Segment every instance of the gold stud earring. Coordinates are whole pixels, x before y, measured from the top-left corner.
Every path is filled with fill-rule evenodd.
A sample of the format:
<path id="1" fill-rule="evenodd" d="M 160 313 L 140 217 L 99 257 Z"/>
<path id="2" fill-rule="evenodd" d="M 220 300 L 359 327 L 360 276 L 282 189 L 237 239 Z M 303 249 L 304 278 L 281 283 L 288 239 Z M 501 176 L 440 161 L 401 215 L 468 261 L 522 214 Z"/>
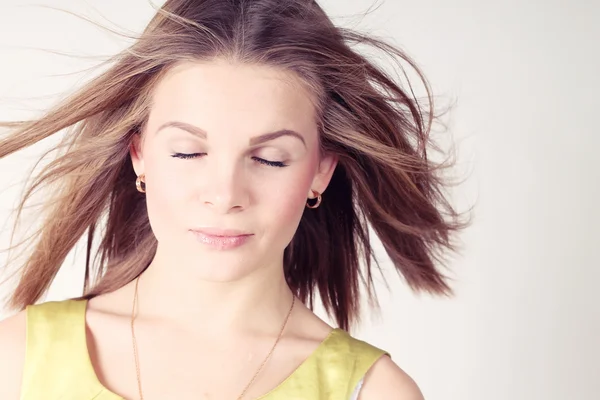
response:
<path id="1" fill-rule="evenodd" d="M 311 189 L 311 191 L 315 197 L 316 198 L 311 199 L 312 200 L 316 199 L 316 203 L 312 205 L 311 206 L 307 200 L 306 207 L 308 208 L 315 209 L 313 208 L 318 208 L 322 200 L 322 195 L 318 192 Z"/>
<path id="2" fill-rule="evenodd" d="M 145 187 L 145 183 L 143 179 L 145 178 L 145 174 L 142 174 L 138 176 L 136 180 L 136 187 L 139 192 L 144 193 L 146 192 Z"/>

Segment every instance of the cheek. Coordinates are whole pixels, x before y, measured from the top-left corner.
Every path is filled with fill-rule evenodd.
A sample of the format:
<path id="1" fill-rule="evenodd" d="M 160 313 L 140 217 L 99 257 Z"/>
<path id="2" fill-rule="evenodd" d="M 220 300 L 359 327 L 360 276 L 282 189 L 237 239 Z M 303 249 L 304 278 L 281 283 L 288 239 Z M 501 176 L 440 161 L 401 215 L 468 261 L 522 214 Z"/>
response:
<path id="1" fill-rule="evenodd" d="M 302 215 L 304 211 L 307 199 L 307 193 L 311 183 L 312 175 L 307 171 L 290 176 L 276 186 L 271 188 L 270 193 L 263 197 L 261 210 L 266 214 L 264 220 L 270 221 L 271 231 L 271 235 L 276 235 L 287 243 L 290 241 L 300 221 Z"/>
<path id="2" fill-rule="evenodd" d="M 189 191 L 188 186 L 187 177 L 177 173 L 158 158 L 146 163 L 146 183 L 147 187 L 146 198 L 148 213 L 150 224 L 155 235 L 158 240 L 172 236 L 173 227 L 176 226 L 175 222 L 181 213 L 185 196 Z"/>

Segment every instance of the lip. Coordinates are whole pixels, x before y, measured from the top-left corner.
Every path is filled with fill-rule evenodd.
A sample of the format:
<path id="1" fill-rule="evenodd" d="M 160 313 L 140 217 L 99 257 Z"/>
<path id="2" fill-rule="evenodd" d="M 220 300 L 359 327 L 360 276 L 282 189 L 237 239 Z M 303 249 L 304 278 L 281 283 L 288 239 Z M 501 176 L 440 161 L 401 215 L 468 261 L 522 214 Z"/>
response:
<path id="1" fill-rule="evenodd" d="M 226 229 L 206 227 L 207 228 L 199 228 L 191 229 L 192 232 L 206 235 L 210 236 L 221 237 L 229 237 L 248 236 L 253 234 L 241 230 L 231 229 Z"/>
<path id="2" fill-rule="evenodd" d="M 218 250 L 230 250 L 241 246 L 247 242 L 252 235 L 243 231 L 230 229 L 204 228 L 196 229 L 190 230 L 199 242 L 212 248 Z"/>

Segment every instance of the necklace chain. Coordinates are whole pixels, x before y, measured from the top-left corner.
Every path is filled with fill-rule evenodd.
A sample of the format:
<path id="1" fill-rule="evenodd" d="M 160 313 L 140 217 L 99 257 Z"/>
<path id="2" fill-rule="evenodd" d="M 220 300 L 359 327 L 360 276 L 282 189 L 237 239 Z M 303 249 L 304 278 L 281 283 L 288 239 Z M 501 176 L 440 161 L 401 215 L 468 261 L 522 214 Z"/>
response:
<path id="1" fill-rule="evenodd" d="M 138 389 L 140 400 L 144 400 L 142 389 L 138 349 L 134 326 L 135 318 L 137 314 L 136 310 L 138 302 L 138 285 L 140 276 L 137 276 L 135 284 L 135 290 L 132 309 L 131 320 L 131 330 L 134 356 Z M 251 379 L 237 399 L 238 400 L 242 399 L 243 397 L 254 382 L 259 374 L 267 363 L 281 338 L 294 306 L 295 302 L 295 296 L 293 296 L 292 303 L 275 342 L 271 349 Z"/>

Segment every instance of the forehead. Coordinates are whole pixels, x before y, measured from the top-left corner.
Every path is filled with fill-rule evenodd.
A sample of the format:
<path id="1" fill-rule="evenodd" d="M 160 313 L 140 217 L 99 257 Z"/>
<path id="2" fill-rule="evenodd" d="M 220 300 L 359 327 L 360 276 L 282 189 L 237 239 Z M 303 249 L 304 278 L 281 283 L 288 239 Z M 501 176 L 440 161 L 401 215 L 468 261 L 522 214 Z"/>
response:
<path id="1" fill-rule="evenodd" d="M 217 60 L 208 62 L 188 62 L 172 67 L 157 84 L 153 94 L 149 125 L 155 126 L 169 120 L 176 120 L 196 125 L 209 132 L 231 131 L 258 134 L 276 129 L 291 129 L 304 131 L 316 129 L 315 97 L 294 73 L 263 65 L 232 64 L 225 61 Z"/>

